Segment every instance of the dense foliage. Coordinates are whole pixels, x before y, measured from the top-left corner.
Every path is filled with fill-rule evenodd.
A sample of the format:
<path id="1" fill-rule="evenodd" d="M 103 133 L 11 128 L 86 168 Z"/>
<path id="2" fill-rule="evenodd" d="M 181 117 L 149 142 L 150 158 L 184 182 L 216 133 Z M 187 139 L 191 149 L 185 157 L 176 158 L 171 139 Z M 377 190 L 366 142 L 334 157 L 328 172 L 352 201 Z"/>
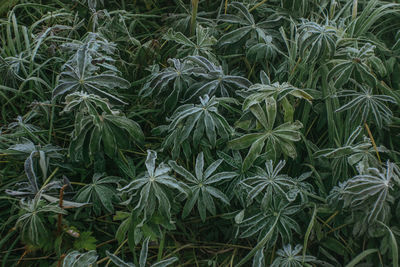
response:
<path id="1" fill-rule="evenodd" d="M 400 0 L 221 0 L 217 1 L 201 0 L 109 0 L 0 0 L 0 264 L 4 266 L 260 266 L 399 266 L 398 240 L 400 236 Z"/>

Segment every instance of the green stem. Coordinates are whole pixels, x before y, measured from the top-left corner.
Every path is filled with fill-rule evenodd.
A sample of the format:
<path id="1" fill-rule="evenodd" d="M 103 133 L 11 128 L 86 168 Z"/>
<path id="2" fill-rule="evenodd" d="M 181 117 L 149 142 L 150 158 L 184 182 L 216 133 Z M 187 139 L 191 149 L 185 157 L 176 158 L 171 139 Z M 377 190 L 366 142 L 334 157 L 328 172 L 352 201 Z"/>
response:
<path id="1" fill-rule="evenodd" d="M 352 16 L 352 20 L 355 20 L 357 16 L 358 0 L 353 0 Z"/>
<path id="2" fill-rule="evenodd" d="M 319 196 L 306 191 L 302 191 L 304 194 L 308 196 L 318 200 L 326 204 L 327 203 L 326 199 L 323 198 Z"/>
<path id="3" fill-rule="evenodd" d="M 43 184 L 41 188 L 42 189 L 47 185 L 49 181 L 53 178 L 58 171 L 59 169 L 59 167 L 56 167 L 56 168 L 50 175 Z"/>
<path id="4" fill-rule="evenodd" d="M 48 137 L 48 144 L 52 143 L 51 142 L 51 138 L 53 129 L 54 118 L 55 110 L 55 101 L 53 98 L 51 102 L 52 103 L 50 122 Z"/>
<path id="5" fill-rule="evenodd" d="M 196 26 L 196 22 L 198 7 L 199 0 L 191 0 L 192 6 L 191 27 L 190 25 L 190 36 L 193 36 L 195 33 Z"/>
<path id="6" fill-rule="evenodd" d="M 249 9 L 249 12 L 251 12 L 260 6 L 268 1 L 269 0 L 262 0 L 262 1 L 256 4 L 256 5 Z"/>
<path id="7" fill-rule="evenodd" d="M 163 251 L 165 243 L 165 235 L 163 231 L 161 238 L 158 251 L 157 260 L 158 261 L 160 261 L 162 259 Z"/>
<path id="8" fill-rule="evenodd" d="M 324 66 L 322 66 L 321 73 L 323 97 L 325 100 L 325 105 L 327 114 L 328 130 L 329 142 L 332 144 L 336 143 L 335 142 L 335 137 L 336 129 L 334 117 L 334 110 L 332 106 L 331 93 L 329 86 L 328 79 L 328 72 L 329 72 L 328 68 L 325 64 Z"/>
<path id="9" fill-rule="evenodd" d="M 313 204 L 314 206 L 313 214 L 307 229 L 306 232 L 303 245 L 302 257 L 303 255 L 302 261 L 303 265 L 305 263 L 305 259 L 307 248 L 309 236 L 310 236 L 312 228 L 314 227 L 314 224 L 317 213 L 317 208 L 315 204 Z"/>

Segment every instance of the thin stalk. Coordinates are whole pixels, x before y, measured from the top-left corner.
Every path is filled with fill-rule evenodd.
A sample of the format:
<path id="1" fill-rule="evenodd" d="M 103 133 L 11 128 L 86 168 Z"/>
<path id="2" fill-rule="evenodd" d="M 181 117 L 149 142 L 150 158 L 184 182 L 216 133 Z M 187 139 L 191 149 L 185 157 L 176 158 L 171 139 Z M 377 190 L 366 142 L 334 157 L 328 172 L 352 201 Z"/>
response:
<path id="1" fill-rule="evenodd" d="M 339 226 L 328 231 L 327 234 L 329 234 L 336 231 L 341 229 L 349 225 L 350 224 L 344 224 L 340 226 Z"/>
<path id="2" fill-rule="evenodd" d="M 51 143 L 51 139 L 53 128 L 54 119 L 55 109 L 55 101 L 56 100 L 52 99 L 52 105 L 51 112 L 50 123 L 48 137 L 48 141 L 49 145 Z"/>
<path id="3" fill-rule="evenodd" d="M 16 265 L 18 266 L 26 255 L 30 252 L 27 247 L 24 252 L 19 259 Z"/>
<path id="4" fill-rule="evenodd" d="M 235 248 L 232 254 L 232 256 L 230 262 L 229 267 L 233 267 L 234 266 L 233 263 L 235 256 L 237 252 L 237 249 Z"/>
<path id="5" fill-rule="evenodd" d="M 327 81 L 328 71 L 329 73 L 328 66 L 324 65 L 321 70 L 322 87 L 323 97 L 325 99 L 325 103 L 327 115 L 328 129 L 329 142 L 332 144 L 336 143 L 335 142 L 336 128 L 334 117 L 334 110 L 332 106 L 333 104 L 331 98 L 331 92 L 329 86 L 328 79 Z"/>
<path id="6" fill-rule="evenodd" d="M 308 240 L 311 233 L 311 231 L 314 226 L 315 220 L 317 213 L 317 207 L 314 203 L 314 208 L 312 216 L 307 229 L 306 232 L 304 239 L 302 255 L 303 256 L 302 261 L 303 265 L 305 261 L 305 259 L 308 243 Z"/>
<path id="7" fill-rule="evenodd" d="M 165 234 L 163 231 L 161 238 L 159 248 L 158 250 L 157 261 L 161 261 L 163 253 L 165 242 Z"/>
<path id="8" fill-rule="evenodd" d="M 62 210 L 63 208 L 63 203 L 64 191 L 68 185 L 63 185 L 60 190 L 59 199 L 59 206 Z M 57 231 L 58 235 L 61 234 L 62 228 L 62 218 L 63 214 L 61 213 L 58 214 L 57 227 Z"/>
<path id="9" fill-rule="evenodd" d="M 125 239 L 120 245 L 114 252 L 113 254 L 117 255 L 121 249 L 128 241 L 128 239 Z M 97 264 L 100 264 L 108 259 L 108 261 L 105 266 L 108 267 L 111 262 L 111 261 L 108 256 L 104 258 L 98 261 L 97 260 Z"/>
<path id="10" fill-rule="evenodd" d="M 192 5 L 192 12 L 191 21 L 190 32 L 190 36 L 193 36 L 195 34 L 196 26 L 196 21 L 197 17 L 198 7 L 199 0 L 193 0 L 191 1 Z"/>
<path id="11" fill-rule="evenodd" d="M 377 156 L 379 163 L 382 163 L 381 160 L 378 149 L 377 148 L 376 144 L 369 127 L 367 123 L 365 122 L 364 121 L 364 125 L 367 131 L 372 143 L 374 149 L 377 155 Z"/>
<path id="12" fill-rule="evenodd" d="M 354 252 L 344 238 L 339 235 L 338 236 L 338 237 L 343 244 L 350 252 L 351 253 L 353 254 Z M 320 218 L 317 216 L 317 219 L 322 223 L 324 223 L 324 221 Z M 331 230 L 334 228 L 330 226 L 331 225 L 325 225 Z"/>
<path id="13" fill-rule="evenodd" d="M 58 166 L 50 175 L 43 184 L 41 188 L 42 190 L 54 176 L 57 172 L 58 172 L 59 168 Z"/>
<path id="14" fill-rule="evenodd" d="M 262 0 L 262 1 L 256 4 L 256 5 L 249 9 L 249 12 L 251 12 L 260 6 L 268 1 L 269 0 Z"/>
<path id="15" fill-rule="evenodd" d="M 358 0 L 353 0 L 352 16 L 352 20 L 356 19 L 357 15 L 358 4 Z"/>
<path id="16" fill-rule="evenodd" d="M 66 256 L 66 254 L 62 254 L 59 259 L 57 263 L 57 267 L 61 267 L 64 259 Z"/>
<path id="17" fill-rule="evenodd" d="M 327 220 L 322 223 L 327 226 L 328 226 L 328 223 L 335 217 L 339 214 L 339 211 L 335 211 Z"/>
<path id="18" fill-rule="evenodd" d="M 271 266 L 274 260 L 276 248 L 276 243 L 275 243 L 272 249 L 270 263 Z"/>
<path id="19" fill-rule="evenodd" d="M 324 203 L 325 203 L 327 202 L 325 198 L 324 200 L 324 198 L 314 194 L 310 193 L 306 191 L 302 191 L 304 194 L 308 196 L 318 200 Z"/>

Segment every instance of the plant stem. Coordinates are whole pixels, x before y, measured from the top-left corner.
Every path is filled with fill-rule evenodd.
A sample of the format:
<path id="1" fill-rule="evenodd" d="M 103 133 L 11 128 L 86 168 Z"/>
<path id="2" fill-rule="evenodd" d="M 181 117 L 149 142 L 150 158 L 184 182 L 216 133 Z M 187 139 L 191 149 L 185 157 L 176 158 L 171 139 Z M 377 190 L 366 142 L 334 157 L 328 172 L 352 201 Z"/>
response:
<path id="1" fill-rule="evenodd" d="M 352 20 L 356 19 L 357 15 L 358 1 L 359 0 L 353 0 L 352 16 Z"/>
<path id="2" fill-rule="evenodd" d="M 48 135 L 48 142 L 50 145 L 51 141 L 52 134 L 53 128 L 54 119 L 55 107 L 55 101 L 53 98 L 52 103 L 52 105 L 50 119 L 50 123 Z"/>
<path id="3" fill-rule="evenodd" d="M 63 201 L 64 191 L 68 185 L 66 184 L 61 187 L 59 197 L 59 206 L 62 210 L 63 208 Z M 58 215 L 57 226 L 57 230 L 58 236 L 61 232 L 62 228 L 62 213 L 60 213 Z"/>
<path id="4" fill-rule="evenodd" d="M 195 34 L 196 26 L 196 22 L 198 7 L 199 0 L 191 0 L 192 6 L 191 27 L 190 25 L 190 36 L 193 36 Z"/>
<path id="5" fill-rule="evenodd" d="M 367 123 L 365 122 L 364 121 L 364 125 L 367 131 L 372 143 L 374 149 L 377 155 L 377 156 L 379 163 L 382 163 L 381 160 L 378 149 L 377 148 L 376 144 L 369 127 Z"/>
<path id="6" fill-rule="evenodd" d="M 112 254 L 117 255 L 121 249 L 128 241 L 128 239 L 125 239 L 120 245 L 114 252 L 114 253 Z M 97 264 L 99 264 L 107 260 L 108 258 L 108 261 L 105 266 L 108 267 L 111 262 L 111 261 L 108 256 L 104 258 L 98 261 L 97 260 Z"/>
<path id="7" fill-rule="evenodd" d="M 59 167 L 57 167 L 50 175 L 43 184 L 41 188 L 42 189 L 47 185 L 49 181 L 53 178 L 58 171 L 59 169 Z"/>
<path id="8" fill-rule="evenodd" d="M 251 12 L 260 6 L 268 1 L 269 0 L 262 0 L 262 1 L 256 4 L 256 5 L 249 9 L 249 12 Z"/>
<path id="9" fill-rule="evenodd" d="M 165 241 L 165 234 L 163 231 L 161 238 L 159 248 L 158 250 L 157 261 L 160 261 L 162 258 L 163 252 Z"/>

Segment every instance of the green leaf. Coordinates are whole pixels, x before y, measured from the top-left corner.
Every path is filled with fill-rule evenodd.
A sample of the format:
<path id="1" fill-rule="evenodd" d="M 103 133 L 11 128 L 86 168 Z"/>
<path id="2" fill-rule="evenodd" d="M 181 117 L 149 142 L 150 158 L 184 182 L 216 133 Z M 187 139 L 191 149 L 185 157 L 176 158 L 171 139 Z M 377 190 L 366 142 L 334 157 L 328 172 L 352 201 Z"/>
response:
<path id="1" fill-rule="evenodd" d="M 132 263 L 123 261 L 123 260 L 118 257 L 114 254 L 110 253 L 107 249 L 106 251 L 106 254 L 109 258 L 116 266 L 121 267 L 134 267 L 136 266 Z"/>
<path id="2" fill-rule="evenodd" d="M 392 259 L 393 265 L 394 267 L 398 267 L 399 261 L 398 251 L 398 247 L 397 242 L 395 236 L 392 231 L 388 226 L 381 222 L 379 222 L 380 224 L 384 226 L 389 233 L 390 237 L 390 242 L 392 255 Z"/>
<path id="3" fill-rule="evenodd" d="M 303 263 L 305 260 L 306 254 L 308 241 L 312 230 L 314 226 L 315 221 L 318 210 L 317 211 L 317 207 L 314 203 L 314 208 L 310 222 L 307 228 L 306 233 L 304 239 L 303 250 L 302 254 L 303 258 Z"/>
<path id="4" fill-rule="evenodd" d="M 251 257 L 255 254 L 261 249 L 265 246 L 265 244 L 269 241 L 271 237 L 274 232 L 276 226 L 279 220 L 279 216 L 277 216 L 274 222 L 271 226 L 269 230 L 261 240 L 244 258 L 239 261 L 236 266 L 239 267 L 241 266 L 250 260 Z"/>
<path id="5" fill-rule="evenodd" d="M 63 263 L 63 267 L 84 267 L 91 266 L 96 263 L 98 257 L 97 252 L 93 250 L 85 253 L 80 253 L 77 251 L 73 251 L 67 254 L 67 255 L 64 259 Z"/>
<path id="6" fill-rule="evenodd" d="M 95 250 L 96 248 L 96 238 L 92 236 L 92 232 L 88 231 L 84 231 L 86 232 L 81 232 L 79 238 L 78 238 L 75 240 L 73 245 L 75 249 L 80 250 L 84 249 L 89 251 L 91 250 Z"/>
<path id="7" fill-rule="evenodd" d="M 240 137 L 231 141 L 229 141 L 228 146 L 228 148 L 238 150 L 246 148 L 250 146 L 256 141 L 260 139 L 264 135 L 260 133 L 253 133 L 251 134 L 247 134 Z"/>
<path id="8" fill-rule="evenodd" d="M 337 240 L 333 238 L 329 237 L 322 241 L 323 247 L 327 248 L 333 252 L 334 252 L 339 255 L 345 255 L 347 250 L 346 249 L 343 244 L 342 244 Z"/>
<path id="9" fill-rule="evenodd" d="M 145 239 L 142 245 L 142 248 L 140 253 L 139 264 L 140 267 L 145 267 L 147 259 L 148 249 L 148 244 L 150 239 L 149 237 Z"/>
<path id="10" fill-rule="evenodd" d="M 354 258 L 353 258 L 351 262 L 350 262 L 344 267 L 353 267 L 355 266 L 366 257 L 371 254 L 379 251 L 376 249 L 367 249 L 358 255 Z"/>
<path id="11" fill-rule="evenodd" d="M 103 207 L 106 211 L 112 213 L 114 210 L 113 203 L 113 199 L 118 199 L 116 196 L 116 185 L 120 179 L 118 177 L 106 176 L 105 174 L 95 173 L 92 179 L 92 183 L 85 186 L 80 189 L 75 196 L 75 200 L 82 203 L 88 202 L 92 202 L 94 210 L 96 214 L 100 214 Z"/>
<path id="12" fill-rule="evenodd" d="M 251 145 L 251 146 L 244 160 L 242 167 L 242 171 L 244 172 L 251 168 L 253 163 L 258 157 L 261 153 L 265 144 L 265 139 L 266 138 L 262 137 L 258 139 Z"/>
<path id="13" fill-rule="evenodd" d="M 239 41 L 246 36 L 250 32 L 252 28 L 248 26 L 244 27 L 242 27 L 235 30 L 229 32 L 222 36 L 218 41 L 218 45 L 221 46 L 233 44 Z"/>

